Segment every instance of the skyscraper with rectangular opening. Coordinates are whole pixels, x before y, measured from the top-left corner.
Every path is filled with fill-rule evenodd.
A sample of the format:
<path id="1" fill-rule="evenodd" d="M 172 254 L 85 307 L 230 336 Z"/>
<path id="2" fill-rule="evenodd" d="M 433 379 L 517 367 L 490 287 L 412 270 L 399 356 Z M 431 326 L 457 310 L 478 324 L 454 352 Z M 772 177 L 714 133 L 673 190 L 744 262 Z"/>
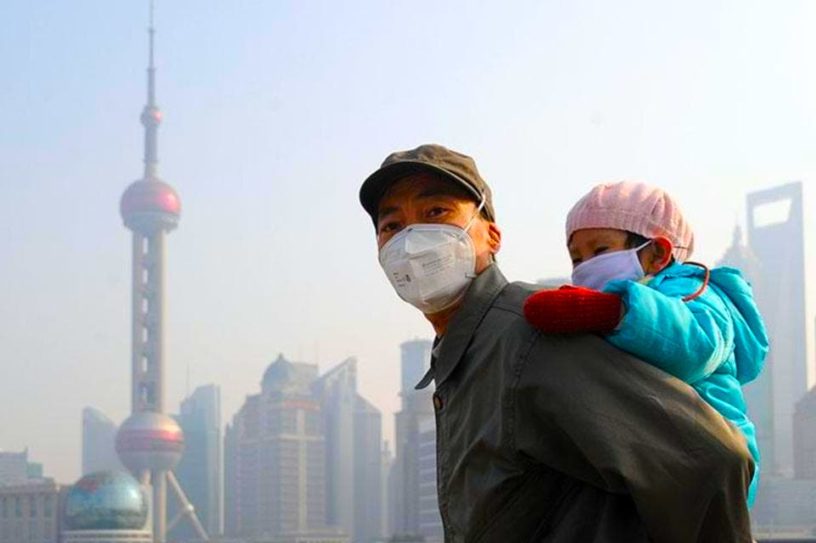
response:
<path id="1" fill-rule="evenodd" d="M 748 194 L 747 200 L 748 245 L 758 262 L 757 277 L 750 277 L 754 283 L 757 301 L 766 322 L 771 344 L 765 370 L 756 381 L 746 386 L 745 391 L 750 414 L 756 423 L 764 470 L 768 476 L 793 476 L 793 421 L 796 404 L 807 390 L 804 239 L 802 192 L 802 182 L 796 182 Z"/>

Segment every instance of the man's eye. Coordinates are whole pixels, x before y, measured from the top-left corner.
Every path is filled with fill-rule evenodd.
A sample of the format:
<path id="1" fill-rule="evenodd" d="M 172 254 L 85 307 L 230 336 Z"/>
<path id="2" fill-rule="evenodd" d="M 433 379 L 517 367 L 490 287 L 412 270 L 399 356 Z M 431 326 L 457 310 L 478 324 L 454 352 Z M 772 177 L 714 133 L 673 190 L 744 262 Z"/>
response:
<path id="1" fill-rule="evenodd" d="M 379 233 L 387 233 L 392 232 L 398 229 L 399 227 L 399 223 L 394 221 L 395 222 L 388 222 L 380 226 L 379 231 Z"/>
<path id="2" fill-rule="evenodd" d="M 442 215 L 446 212 L 446 209 L 441 207 L 434 207 L 430 209 L 429 209 L 426 215 L 430 218 L 433 218 L 438 217 Z"/>

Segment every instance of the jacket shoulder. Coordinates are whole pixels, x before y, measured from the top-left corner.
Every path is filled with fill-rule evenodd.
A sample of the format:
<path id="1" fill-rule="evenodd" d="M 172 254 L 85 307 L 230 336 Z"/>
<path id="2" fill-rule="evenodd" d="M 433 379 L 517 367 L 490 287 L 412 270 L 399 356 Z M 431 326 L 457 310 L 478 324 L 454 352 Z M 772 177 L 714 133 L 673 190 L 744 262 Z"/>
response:
<path id="1" fill-rule="evenodd" d="M 498 296 L 494 302 L 492 308 L 515 314 L 524 320 L 523 311 L 524 302 L 532 294 L 543 289 L 538 285 L 521 282 L 514 282 L 507 285 Z"/>

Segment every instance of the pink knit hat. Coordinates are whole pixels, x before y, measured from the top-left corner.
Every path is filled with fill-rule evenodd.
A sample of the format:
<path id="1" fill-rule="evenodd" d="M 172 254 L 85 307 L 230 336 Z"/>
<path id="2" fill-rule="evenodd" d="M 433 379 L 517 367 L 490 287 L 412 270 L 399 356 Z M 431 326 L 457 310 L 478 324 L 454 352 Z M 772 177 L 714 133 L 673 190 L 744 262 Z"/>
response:
<path id="1" fill-rule="evenodd" d="M 635 233 L 650 239 L 660 236 L 668 238 L 674 246 L 673 256 L 682 263 L 692 254 L 694 244 L 692 228 L 684 218 L 678 205 L 668 194 L 659 188 L 636 182 L 625 181 L 597 185 L 574 205 L 566 219 L 566 234 L 568 243 L 574 231 L 591 228 L 611 228 Z"/>

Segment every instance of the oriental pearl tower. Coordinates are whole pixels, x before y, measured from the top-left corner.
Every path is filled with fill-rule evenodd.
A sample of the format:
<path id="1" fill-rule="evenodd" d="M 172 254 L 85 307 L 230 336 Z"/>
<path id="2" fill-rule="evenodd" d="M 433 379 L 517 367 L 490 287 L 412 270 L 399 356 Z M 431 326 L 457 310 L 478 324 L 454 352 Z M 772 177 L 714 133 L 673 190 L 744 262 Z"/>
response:
<path id="1" fill-rule="evenodd" d="M 121 426 L 116 437 L 116 449 L 124 465 L 143 483 L 152 486 L 153 539 L 155 543 L 165 543 L 167 531 L 186 516 L 201 539 L 207 541 L 208 537 L 172 471 L 183 455 L 184 439 L 180 426 L 164 412 L 165 381 L 164 336 L 164 311 L 165 235 L 177 226 L 181 208 L 178 193 L 157 176 L 157 137 L 162 115 L 155 101 L 155 83 L 153 5 L 151 0 L 149 35 L 149 63 L 147 71 L 147 102 L 141 114 L 141 122 L 145 128 L 144 149 L 144 176 L 128 187 L 121 198 L 120 209 L 125 226 L 132 231 L 132 300 L 131 415 Z M 180 503 L 179 514 L 167 524 L 167 490 L 168 482 Z"/>

